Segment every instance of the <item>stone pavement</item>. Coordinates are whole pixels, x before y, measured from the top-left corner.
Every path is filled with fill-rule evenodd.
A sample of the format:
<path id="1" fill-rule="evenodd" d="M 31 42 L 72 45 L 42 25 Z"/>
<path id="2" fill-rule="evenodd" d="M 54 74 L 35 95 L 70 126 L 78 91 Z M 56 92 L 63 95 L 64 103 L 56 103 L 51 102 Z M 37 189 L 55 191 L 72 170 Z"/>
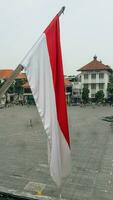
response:
<path id="1" fill-rule="evenodd" d="M 72 107 L 68 107 L 69 120 L 70 128 L 71 144 L 72 158 L 72 171 L 69 177 L 65 179 L 61 190 L 62 192 L 62 198 L 70 200 L 113 200 L 113 128 L 111 123 L 102 120 L 103 117 L 113 115 L 113 108 L 108 106 L 104 107 L 102 106 L 93 108 L 89 106 L 90 107 L 80 107 L 74 106 Z M 20 193 L 24 191 L 25 186 L 30 182 L 36 182 L 46 184 L 46 187 L 43 193 L 48 196 L 52 196 L 57 198 L 59 193 L 49 174 L 49 169 L 47 163 L 47 145 L 46 136 L 43 129 L 38 113 L 35 106 L 16 106 L 8 108 L 0 109 L 0 186 L 11 190 L 15 190 Z"/>

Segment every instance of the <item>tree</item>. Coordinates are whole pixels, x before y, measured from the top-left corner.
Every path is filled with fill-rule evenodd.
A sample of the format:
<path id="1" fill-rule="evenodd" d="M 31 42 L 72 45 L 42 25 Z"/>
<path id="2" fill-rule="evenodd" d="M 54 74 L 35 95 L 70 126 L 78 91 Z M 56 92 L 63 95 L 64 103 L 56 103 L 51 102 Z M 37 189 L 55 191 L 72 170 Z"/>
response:
<path id="1" fill-rule="evenodd" d="M 98 91 L 95 95 L 95 99 L 97 103 L 101 102 L 102 103 L 104 99 L 104 94 L 103 90 Z"/>
<path id="2" fill-rule="evenodd" d="M 2 85 L 2 83 L 0 79 L 0 88 Z"/>
<path id="3" fill-rule="evenodd" d="M 84 87 L 82 93 L 82 97 L 83 103 L 88 103 L 89 97 L 89 89 Z"/>
<path id="4" fill-rule="evenodd" d="M 111 75 L 109 77 L 109 82 L 112 83 L 113 83 L 113 73 L 111 73 Z"/>
<path id="5" fill-rule="evenodd" d="M 109 82 L 107 88 L 107 90 L 109 94 L 113 94 L 113 72 L 109 77 Z"/>
<path id="6" fill-rule="evenodd" d="M 25 80 L 21 79 L 16 79 L 15 82 L 15 93 L 20 94 L 24 93 L 23 92 L 23 87 L 22 86 L 25 82 Z"/>
<path id="7" fill-rule="evenodd" d="M 109 94 L 113 94 L 113 83 L 108 83 L 108 85 L 107 90 Z"/>

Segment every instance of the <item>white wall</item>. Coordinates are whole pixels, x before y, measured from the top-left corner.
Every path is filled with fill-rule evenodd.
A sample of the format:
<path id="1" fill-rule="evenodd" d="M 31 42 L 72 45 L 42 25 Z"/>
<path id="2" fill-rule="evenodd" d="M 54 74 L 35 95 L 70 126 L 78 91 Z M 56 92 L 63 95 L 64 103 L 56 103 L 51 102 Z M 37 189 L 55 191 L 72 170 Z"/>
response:
<path id="1" fill-rule="evenodd" d="M 94 94 L 101 89 L 99 89 L 99 83 L 104 83 L 104 87 L 103 91 L 105 95 L 105 98 L 107 98 L 107 84 L 108 86 L 110 72 L 109 72 L 105 70 L 102 70 L 98 71 L 91 71 L 93 72 L 89 71 L 85 72 L 81 72 L 81 85 L 83 86 L 81 86 L 83 90 L 84 84 L 88 84 L 88 88 L 90 92 L 89 95 L 90 99 L 91 97 L 92 92 Z M 99 78 L 99 73 L 104 73 L 104 78 L 102 79 Z M 96 84 L 96 89 L 91 89 L 91 85 L 92 83 Z M 91 77 L 91 74 L 96 74 L 96 79 L 92 79 Z M 88 74 L 88 79 L 84 79 L 84 74 Z"/>

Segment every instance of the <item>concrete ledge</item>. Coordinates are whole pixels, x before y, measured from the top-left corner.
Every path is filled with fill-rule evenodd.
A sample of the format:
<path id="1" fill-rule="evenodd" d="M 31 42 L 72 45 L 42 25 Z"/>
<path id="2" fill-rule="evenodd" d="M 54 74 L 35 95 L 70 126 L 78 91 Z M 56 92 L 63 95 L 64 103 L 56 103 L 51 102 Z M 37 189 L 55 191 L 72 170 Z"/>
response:
<path id="1" fill-rule="evenodd" d="M 27 192 L 19 192 L 15 190 L 8 189 L 4 187 L 0 187 L 0 197 L 8 199 L 7 198 L 9 198 L 9 199 L 10 200 L 10 198 L 14 198 L 12 199 L 19 200 L 58 200 L 57 198 L 46 196 L 41 196 L 33 195 Z M 65 199 L 60 199 L 63 200 L 67 200 Z"/>

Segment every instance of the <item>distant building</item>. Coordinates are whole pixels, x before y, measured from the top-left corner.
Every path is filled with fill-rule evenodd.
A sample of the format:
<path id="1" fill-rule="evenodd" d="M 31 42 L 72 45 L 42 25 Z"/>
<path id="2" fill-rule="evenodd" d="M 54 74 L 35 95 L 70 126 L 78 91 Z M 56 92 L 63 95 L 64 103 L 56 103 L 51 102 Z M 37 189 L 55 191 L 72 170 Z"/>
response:
<path id="1" fill-rule="evenodd" d="M 11 76 L 14 71 L 15 70 L 9 69 L 1 69 L 0 72 L 0 78 L 1 82 L 5 82 L 3 81 L 6 80 Z M 26 79 L 27 78 L 25 73 L 19 73 L 16 78 L 17 79 Z"/>
<path id="2" fill-rule="evenodd" d="M 80 102 L 82 89 L 81 88 L 81 74 L 80 74 L 76 76 L 74 75 L 72 76 L 68 76 L 67 78 L 72 84 L 72 96 L 75 102 Z"/>
<path id="3" fill-rule="evenodd" d="M 89 94 L 89 98 L 94 99 L 95 97 L 96 92 L 100 90 L 103 90 L 105 97 L 106 98 L 108 98 L 107 88 L 109 81 L 109 77 L 112 72 L 112 70 L 109 66 L 102 63 L 102 61 L 98 61 L 97 58 L 97 56 L 94 56 L 93 60 L 89 63 L 84 66 L 78 70 L 76 70 L 81 72 L 81 88 L 83 89 L 84 87 L 88 88 L 90 92 Z"/>
<path id="4" fill-rule="evenodd" d="M 17 87 L 15 79 L 14 81 L 10 87 L 7 91 L 6 96 L 8 102 L 14 101 L 14 98 L 18 98 L 16 96 L 17 91 Z M 12 75 L 14 71 L 11 69 L 1 69 L 0 72 L 0 87 L 4 84 L 4 80 L 5 81 Z M 26 81 L 27 79 L 26 74 L 24 73 L 19 73 L 16 78 L 17 81 L 22 81 L 20 80 Z"/>
<path id="5" fill-rule="evenodd" d="M 72 95 L 72 84 L 68 79 L 64 79 L 65 91 L 66 94 Z"/>
<path id="6" fill-rule="evenodd" d="M 70 105 L 72 93 L 72 84 L 68 79 L 68 77 L 65 77 L 64 80 L 65 93 L 66 97 L 66 101 L 68 105 Z"/>
<path id="7" fill-rule="evenodd" d="M 23 97 L 24 95 L 24 100 L 26 104 L 35 104 L 35 103 L 31 90 L 30 86 L 28 82 L 27 82 L 22 86 L 24 90 Z"/>

